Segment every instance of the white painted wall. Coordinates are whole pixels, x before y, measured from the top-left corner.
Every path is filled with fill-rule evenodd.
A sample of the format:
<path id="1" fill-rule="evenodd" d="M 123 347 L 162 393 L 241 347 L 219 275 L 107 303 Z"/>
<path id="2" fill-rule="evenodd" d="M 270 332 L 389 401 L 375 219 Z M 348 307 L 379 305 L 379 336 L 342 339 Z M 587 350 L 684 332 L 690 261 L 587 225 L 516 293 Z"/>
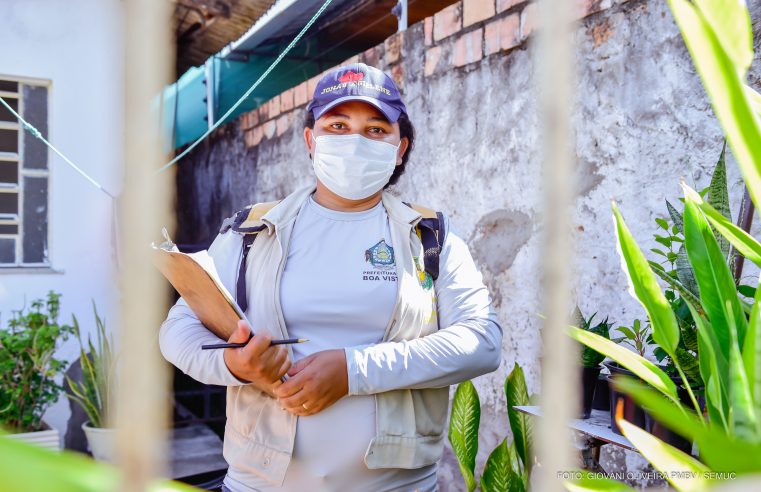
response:
<path id="1" fill-rule="evenodd" d="M 122 93 L 123 65 L 120 1 L 114 0 L 4 0 L 0 4 L 0 19 L 4 20 L 0 34 L 0 76 L 22 77 L 49 80 L 49 141 L 107 189 L 116 194 L 121 182 Z M 119 298 L 113 248 L 113 210 L 110 198 L 87 181 L 51 151 L 49 155 L 49 215 L 48 243 L 51 268 L 37 272 L 0 269 L 0 326 L 4 326 L 11 313 L 51 290 L 62 293 L 60 321 L 70 322 L 72 313 L 76 315 L 84 331 L 94 329 L 91 300 L 95 302 L 108 327 L 114 330 L 117 319 Z M 46 414 L 46 421 L 64 433 L 69 413 L 68 401 L 63 396 Z M 78 343 L 70 338 L 58 353 L 60 357 L 72 362 L 78 355 Z"/>

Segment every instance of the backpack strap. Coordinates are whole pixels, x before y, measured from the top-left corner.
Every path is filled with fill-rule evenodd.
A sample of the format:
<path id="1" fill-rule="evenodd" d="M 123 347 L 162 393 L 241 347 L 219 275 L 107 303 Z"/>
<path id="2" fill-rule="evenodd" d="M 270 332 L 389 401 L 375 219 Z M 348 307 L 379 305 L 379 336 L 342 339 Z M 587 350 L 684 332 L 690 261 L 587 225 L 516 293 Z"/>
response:
<path id="1" fill-rule="evenodd" d="M 250 205 L 237 212 L 232 216 L 224 220 L 219 233 L 224 233 L 231 229 L 235 232 L 243 235 L 243 241 L 242 252 L 236 282 L 236 301 L 241 310 L 245 312 L 248 306 L 246 291 L 246 260 L 251 247 L 259 232 L 262 231 L 268 227 L 261 221 L 262 216 L 280 202 L 274 201 Z"/>
<path id="2" fill-rule="evenodd" d="M 445 222 L 442 213 L 422 206 L 417 204 L 403 203 L 422 215 L 422 217 L 416 226 L 416 230 L 423 246 L 424 250 L 424 267 L 426 272 L 430 275 L 433 280 L 437 280 L 439 273 L 439 262 L 441 250 L 446 233 L 445 228 Z"/>

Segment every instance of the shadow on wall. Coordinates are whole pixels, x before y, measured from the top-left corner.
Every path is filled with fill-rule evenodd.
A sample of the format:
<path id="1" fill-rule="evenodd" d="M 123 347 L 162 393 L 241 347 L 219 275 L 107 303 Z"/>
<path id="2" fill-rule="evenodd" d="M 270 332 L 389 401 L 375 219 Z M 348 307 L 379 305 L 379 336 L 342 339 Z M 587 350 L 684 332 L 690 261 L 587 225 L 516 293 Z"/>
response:
<path id="1" fill-rule="evenodd" d="M 533 227 L 531 217 L 523 212 L 502 209 L 498 209 L 484 215 L 479 221 L 472 236 L 467 242 L 472 245 L 473 255 L 480 266 L 486 283 L 493 298 L 494 307 L 499 309 L 502 299 L 501 291 L 496 279 L 510 268 L 520 250 L 528 241 L 532 233 Z"/>

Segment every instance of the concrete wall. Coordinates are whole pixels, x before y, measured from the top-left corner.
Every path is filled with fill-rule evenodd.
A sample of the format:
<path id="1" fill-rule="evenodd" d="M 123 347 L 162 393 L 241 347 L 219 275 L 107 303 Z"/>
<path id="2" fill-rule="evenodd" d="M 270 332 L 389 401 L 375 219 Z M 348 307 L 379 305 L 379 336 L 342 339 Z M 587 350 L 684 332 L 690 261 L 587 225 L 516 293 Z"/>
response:
<path id="1" fill-rule="evenodd" d="M 407 171 L 395 189 L 402 197 L 449 213 L 458 231 L 467 241 L 489 285 L 505 331 L 502 368 L 475 381 L 482 400 L 482 429 L 477 468 L 508 431 L 502 383 L 516 360 L 526 370 L 530 392 L 539 392 L 540 321 L 537 315 L 543 308 L 539 279 L 542 262 L 542 214 L 542 181 L 539 153 L 542 143 L 537 114 L 531 34 L 537 25 L 534 6 L 517 0 L 463 1 L 358 56 L 359 60 L 387 69 L 399 83 L 418 137 Z M 579 102 L 574 115 L 580 191 L 574 210 L 574 295 L 583 310 L 627 325 L 645 313 L 629 294 L 614 243 L 610 200 L 616 200 L 636 238 L 645 250 L 654 247 L 655 217 L 667 217 L 664 197 L 677 204 L 680 176 L 703 188 L 721 150 L 722 134 L 665 0 L 602 1 L 580 2 L 577 57 Z M 179 166 L 177 214 L 184 228 L 176 234 L 182 242 L 204 242 L 213 237 L 221 220 L 249 203 L 276 199 L 315 179 L 302 136 L 304 111 L 317 77 L 283 94 L 224 128 Z M 441 491 L 461 489 L 458 469 L 449 450 L 440 471 Z M 738 209 L 743 185 L 731 155 L 728 166 L 733 215 Z M 750 78 L 758 89 L 760 72 L 757 63 Z M 641 467 L 643 462 L 626 458 L 628 467 Z"/>
<path id="2" fill-rule="evenodd" d="M 12 0 L 0 2 L 0 17 L 4 20 L 0 33 L 0 76 L 49 80 L 49 132 L 45 136 L 65 154 L 105 187 L 115 193 L 119 191 L 121 176 L 122 93 L 123 84 L 120 13 L 121 1 L 78 0 L 63 2 L 52 0 Z M 111 200 L 69 167 L 51 150 L 49 157 L 48 245 L 50 268 L 34 269 L 0 269 L 0 319 L 3 324 L 11 317 L 11 311 L 20 309 L 51 290 L 62 293 L 60 322 L 70 323 L 72 313 L 77 316 L 85 333 L 94 328 L 91 299 L 95 302 L 110 328 L 115 328 L 118 314 L 118 293 L 112 245 L 113 215 Z M 69 413 L 68 399 L 63 397 L 46 414 L 46 420 L 63 433 Z M 78 357 L 79 347 L 75 339 L 69 339 L 58 353 L 58 357 L 71 361 Z"/>

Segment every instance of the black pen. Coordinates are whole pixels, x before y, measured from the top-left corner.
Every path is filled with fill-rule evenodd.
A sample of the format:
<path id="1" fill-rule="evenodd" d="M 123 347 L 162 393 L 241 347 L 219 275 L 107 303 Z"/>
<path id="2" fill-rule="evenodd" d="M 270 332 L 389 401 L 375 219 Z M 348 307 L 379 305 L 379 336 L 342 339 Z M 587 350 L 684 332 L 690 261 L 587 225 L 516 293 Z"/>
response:
<path id="1" fill-rule="evenodd" d="M 202 349 L 206 350 L 207 349 L 234 348 L 240 348 L 246 346 L 248 342 L 244 342 L 242 343 L 226 343 L 218 344 L 202 345 Z M 271 340 L 270 346 L 274 345 L 289 344 L 308 342 L 308 339 L 294 338 L 287 339 Z"/>

